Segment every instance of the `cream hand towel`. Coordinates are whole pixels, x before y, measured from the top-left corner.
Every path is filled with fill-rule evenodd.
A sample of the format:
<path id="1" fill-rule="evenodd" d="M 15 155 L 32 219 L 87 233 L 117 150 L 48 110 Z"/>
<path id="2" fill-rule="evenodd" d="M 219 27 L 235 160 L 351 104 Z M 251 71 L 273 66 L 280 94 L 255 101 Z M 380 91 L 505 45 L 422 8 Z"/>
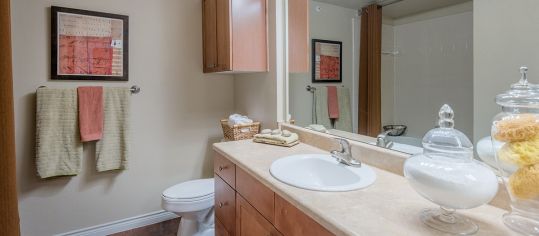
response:
<path id="1" fill-rule="evenodd" d="M 83 146 L 80 140 L 80 134 L 78 126 L 77 97 L 77 93 L 75 89 L 63 89 L 39 88 L 36 93 L 37 98 L 36 111 L 36 162 L 38 175 L 42 178 L 67 175 L 77 175 L 81 169 L 81 161 L 83 150 Z"/>
<path id="2" fill-rule="evenodd" d="M 99 172 L 120 169 L 127 169 L 129 150 L 129 106 L 130 92 L 129 88 L 104 88 L 104 92 L 103 96 L 104 102 L 104 120 L 103 135 L 102 139 L 97 142 L 96 147 L 96 158 L 97 165 L 96 167 Z"/>
<path id="3" fill-rule="evenodd" d="M 258 134 L 254 135 L 254 139 L 257 140 L 267 140 L 273 143 L 286 144 L 292 143 L 298 141 L 298 136 L 296 133 L 292 133 L 289 137 L 285 137 L 279 134 L 280 135 L 264 134 Z"/>
<path id="4" fill-rule="evenodd" d="M 335 129 L 336 129 L 349 132 L 353 132 L 352 117 L 350 98 L 350 93 L 348 88 L 344 88 L 342 87 L 337 89 L 338 91 L 338 101 L 340 115 L 339 116 L 335 123 Z"/>
<path id="5" fill-rule="evenodd" d="M 315 108 L 316 124 L 322 125 L 327 128 L 333 128 L 330 118 L 329 118 L 327 98 L 328 97 L 327 93 L 327 89 L 318 89 L 316 90 L 315 91 L 315 99 L 316 101 Z"/>

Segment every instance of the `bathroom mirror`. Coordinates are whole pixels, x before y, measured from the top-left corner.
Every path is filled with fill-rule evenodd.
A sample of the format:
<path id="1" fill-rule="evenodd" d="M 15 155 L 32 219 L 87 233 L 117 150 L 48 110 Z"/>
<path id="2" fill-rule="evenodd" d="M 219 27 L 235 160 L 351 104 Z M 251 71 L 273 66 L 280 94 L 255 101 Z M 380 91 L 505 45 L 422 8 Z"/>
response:
<path id="1" fill-rule="evenodd" d="M 412 154 L 422 152 L 421 141 L 424 134 L 437 125 L 438 111 L 442 105 L 447 103 L 454 109 L 457 128 L 473 140 L 473 1 L 457 0 L 391 0 L 374 2 L 367 0 L 305 0 L 308 7 L 306 29 L 302 28 L 302 21 L 296 1 L 288 0 L 288 49 L 289 53 L 288 94 L 288 112 L 292 123 L 299 126 Z M 308 36 L 309 46 L 303 49 L 295 44 L 302 34 Z"/>

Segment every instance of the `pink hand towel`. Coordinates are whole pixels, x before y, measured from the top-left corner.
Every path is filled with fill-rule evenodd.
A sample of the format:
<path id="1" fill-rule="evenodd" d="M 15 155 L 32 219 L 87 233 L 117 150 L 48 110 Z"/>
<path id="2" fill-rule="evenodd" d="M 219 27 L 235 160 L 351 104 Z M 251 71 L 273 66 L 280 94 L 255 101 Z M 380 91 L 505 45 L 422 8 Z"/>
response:
<path id="1" fill-rule="evenodd" d="M 337 93 L 337 88 L 334 86 L 327 86 L 327 98 L 328 110 L 329 118 L 332 119 L 338 119 L 339 117 L 339 105 Z"/>
<path id="2" fill-rule="evenodd" d="M 85 142 L 90 141 L 98 140 L 102 138 L 103 130 L 103 87 L 97 86 L 89 87 L 78 87 L 77 91 L 78 93 L 79 125 L 81 141 Z"/>

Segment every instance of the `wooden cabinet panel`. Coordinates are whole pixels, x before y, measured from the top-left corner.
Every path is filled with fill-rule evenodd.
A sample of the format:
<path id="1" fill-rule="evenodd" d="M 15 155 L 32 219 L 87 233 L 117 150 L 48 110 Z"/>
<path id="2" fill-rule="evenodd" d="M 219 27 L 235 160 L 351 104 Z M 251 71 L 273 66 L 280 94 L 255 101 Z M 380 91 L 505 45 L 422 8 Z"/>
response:
<path id="1" fill-rule="evenodd" d="M 230 236 L 230 235 L 224 226 L 218 219 L 219 218 L 215 218 L 215 236 Z"/>
<path id="2" fill-rule="evenodd" d="M 233 188 L 236 188 L 236 173 L 235 175 L 236 170 L 235 165 L 230 161 L 229 160 L 218 153 L 216 153 L 214 161 L 214 172 L 218 175 L 227 183 Z"/>
<path id="3" fill-rule="evenodd" d="M 265 219 L 260 213 L 243 198 L 237 193 L 236 200 L 236 236 L 281 236 L 281 235 L 270 222 Z"/>
<path id="4" fill-rule="evenodd" d="M 241 71 L 267 71 L 268 66 L 267 55 L 268 48 L 267 45 L 267 0 L 232 0 L 232 21 L 233 55 L 232 60 L 234 70 Z"/>
<path id="5" fill-rule="evenodd" d="M 236 168 L 236 189 L 239 194 L 245 199 L 256 209 L 269 221 L 272 223 L 274 222 L 274 192 L 270 189 L 261 183 L 249 174 L 240 168 Z"/>
<path id="6" fill-rule="evenodd" d="M 309 73 L 309 43 L 310 39 L 309 30 L 309 0 L 288 0 L 288 40 L 289 72 L 294 73 Z"/>
<path id="7" fill-rule="evenodd" d="M 203 0 L 203 17 L 204 73 L 232 71 L 235 72 L 263 72 L 268 71 L 268 36 L 267 0 Z"/>
<path id="8" fill-rule="evenodd" d="M 322 226 L 298 209 L 278 195 L 275 195 L 275 227 L 286 236 L 310 236 L 308 235 L 327 236 L 334 235 Z"/>
<path id="9" fill-rule="evenodd" d="M 218 61 L 217 60 L 217 24 L 217 2 L 222 0 L 204 0 L 203 3 L 203 71 L 206 73 L 211 72 L 215 72 L 217 68 Z"/>
<path id="10" fill-rule="evenodd" d="M 235 229 L 235 220 L 236 216 L 235 214 L 236 210 L 235 203 L 236 205 L 235 196 L 235 191 L 226 183 L 218 176 L 215 176 L 215 216 L 220 222 L 227 231 L 232 235 L 234 235 Z"/>
<path id="11" fill-rule="evenodd" d="M 232 48 L 231 39 L 231 23 L 230 19 L 231 13 L 231 0 L 217 0 L 217 40 L 217 71 L 231 71 L 232 69 L 231 60 L 232 62 L 231 52 Z"/>

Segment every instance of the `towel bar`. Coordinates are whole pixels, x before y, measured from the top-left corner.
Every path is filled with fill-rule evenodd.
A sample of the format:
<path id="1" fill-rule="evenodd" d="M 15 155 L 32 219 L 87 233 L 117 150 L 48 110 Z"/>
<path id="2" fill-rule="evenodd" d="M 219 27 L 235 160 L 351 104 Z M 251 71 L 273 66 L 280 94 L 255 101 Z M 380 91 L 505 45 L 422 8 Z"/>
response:
<path id="1" fill-rule="evenodd" d="M 134 85 L 132 86 L 131 86 L 130 90 L 131 94 L 136 94 L 140 93 L 141 89 L 139 86 L 135 85 Z M 37 93 L 37 89 L 42 88 L 48 87 L 46 86 L 39 86 L 36 90 Z"/>

